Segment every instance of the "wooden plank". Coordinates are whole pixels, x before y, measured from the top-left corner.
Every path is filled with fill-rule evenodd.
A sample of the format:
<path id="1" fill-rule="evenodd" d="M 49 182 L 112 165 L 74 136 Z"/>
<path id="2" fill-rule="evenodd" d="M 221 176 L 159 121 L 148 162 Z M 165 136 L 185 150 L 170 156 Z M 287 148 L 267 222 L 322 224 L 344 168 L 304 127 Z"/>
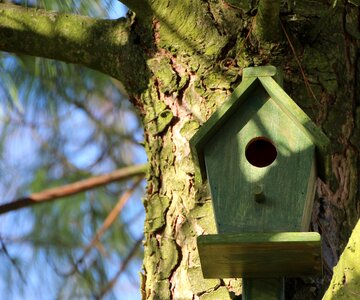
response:
<path id="1" fill-rule="evenodd" d="M 330 160 L 329 153 L 330 141 L 326 135 L 322 131 L 305 113 L 286 93 L 276 82 L 275 80 L 270 77 L 260 77 L 259 79 L 266 90 L 271 97 L 277 104 L 291 119 L 299 128 L 303 130 L 304 133 L 308 135 L 317 148 L 318 158 L 318 173 L 322 179 L 326 179 L 326 177 L 331 173 Z"/>
<path id="2" fill-rule="evenodd" d="M 243 71 L 243 80 L 248 78 L 255 77 L 272 77 L 282 88 L 283 84 L 283 77 L 282 70 L 273 66 L 269 65 L 270 66 L 263 66 L 244 68 Z"/>
<path id="3" fill-rule="evenodd" d="M 317 176 L 316 167 L 316 160 L 314 156 L 309 176 L 307 191 L 304 206 L 303 216 L 300 231 L 308 231 L 310 226 L 312 212 L 314 199 L 315 199 L 316 185 Z"/>
<path id="4" fill-rule="evenodd" d="M 288 232 L 286 233 L 251 233 L 207 235 L 199 236 L 197 240 L 202 269 L 204 278 L 236 278 L 240 277 L 251 278 L 296 277 L 319 274 L 322 272 L 321 257 L 321 243 L 319 234 L 312 232 Z"/>
<path id="5" fill-rule="evenodd" d="M 251 67 L 245 68 L 243 70 L 243 78 L 258 77 L 265 76 L 269 77 L 275 76 L 278 71 L 276 67 L 272 66 L 268 65 L 270 66 Z"/>

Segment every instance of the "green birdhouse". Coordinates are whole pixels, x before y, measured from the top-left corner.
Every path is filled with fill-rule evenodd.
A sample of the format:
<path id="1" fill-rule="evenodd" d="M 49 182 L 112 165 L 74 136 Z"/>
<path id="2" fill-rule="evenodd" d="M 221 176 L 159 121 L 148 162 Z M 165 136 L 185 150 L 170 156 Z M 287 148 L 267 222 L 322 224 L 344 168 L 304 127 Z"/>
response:
<path id="1" fill-rule="evenodd" d="M 323 177 L 327 171 L 328 160 L 327 155 L 328 139 L 323 133 L 284 91 L 278 83 L 281 79 L 275 66 L 244 68 L 243 80 L 230 97 L 210 118 L 191 139 L 190 143 L 196 167 L 196 180 L 203 183 L 207 178 L 210 188 L 218 233 L 214 236 L 202 236 L 197 239 L 204 276 L 213 278 L 240 277 L 270 277 L 287 275 L 296 276 L 316 273 L 320 271 L 320 236 L 316 233 L 306 233 L 309 226 L 317 176 Z M 307 261 L 299 264 L 298 255 L 307 256 Z M 277 261 L 272 267 L 269 259 Z"/>

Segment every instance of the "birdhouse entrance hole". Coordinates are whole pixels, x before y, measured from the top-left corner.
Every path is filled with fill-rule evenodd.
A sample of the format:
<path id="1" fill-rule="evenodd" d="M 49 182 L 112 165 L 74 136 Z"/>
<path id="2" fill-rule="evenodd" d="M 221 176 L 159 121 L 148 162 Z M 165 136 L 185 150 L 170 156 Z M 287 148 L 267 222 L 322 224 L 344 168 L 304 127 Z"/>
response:
<path id="1" fill-rule="evenodd" d="M 245 154 L 246 158 L 251 165 L 255 166 L 260 168 L 268 166 L 273 163 L 277 156 L 277 152 L 276 148 L 271 140 L 265 137 L 256 137 L 250 141 L 247 145 L 245 150 Z"/>

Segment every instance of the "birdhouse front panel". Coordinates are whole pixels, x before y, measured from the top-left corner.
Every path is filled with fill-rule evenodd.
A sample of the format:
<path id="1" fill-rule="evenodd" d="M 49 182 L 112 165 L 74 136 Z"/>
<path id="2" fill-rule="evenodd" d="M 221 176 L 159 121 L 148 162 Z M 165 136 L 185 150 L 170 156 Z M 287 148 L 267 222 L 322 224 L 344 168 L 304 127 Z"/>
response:
<path id="1" fill-rule="evenodd" d="M 213 135 L 204 147 L 204 154 L 207 176 L 211 190 L 217 226 L 219 233 L 300 231 L 307 230 L 314 192 L 315 182 L 315 146 L 304 130 L 287 115 L 269 95 L 260 84 L 247 97 L 239 107 Z"/>

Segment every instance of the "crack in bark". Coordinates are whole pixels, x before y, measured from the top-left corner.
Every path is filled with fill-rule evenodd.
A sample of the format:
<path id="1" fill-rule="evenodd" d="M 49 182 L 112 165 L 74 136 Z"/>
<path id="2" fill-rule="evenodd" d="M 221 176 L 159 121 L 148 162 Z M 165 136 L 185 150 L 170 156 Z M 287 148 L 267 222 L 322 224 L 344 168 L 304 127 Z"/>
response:
<path id="1" fill-rule="evenodd" d="M 176 238 L 174 241 L 175 242 L 176 250 L 178 255 L 177 257 L 177 261 L 170 273 L 169 278 L 170 286 L 169 284 L 170 294 L 173 296 L 172 299 L 176 299 L 174 297 L 174 293 L 175 285 L 173 285 L 174 279 L 174 277 L 176 274 L 177 269 L 180 267 L 183 257 L 182 251 L 182 247 L 176 242 Z"/>
<path id="2" fill-rule="evenodd" d="M 215 13 L 214 13 L 210 2 L 206 2 L 207 4 L 207 10 L 209 14 L 211 19 L 213 20 L 214 24 L 215 27 L 217 31 L 220 36 L 226 35 L 225 29 L 219 24 L 216 18 Z"/>

